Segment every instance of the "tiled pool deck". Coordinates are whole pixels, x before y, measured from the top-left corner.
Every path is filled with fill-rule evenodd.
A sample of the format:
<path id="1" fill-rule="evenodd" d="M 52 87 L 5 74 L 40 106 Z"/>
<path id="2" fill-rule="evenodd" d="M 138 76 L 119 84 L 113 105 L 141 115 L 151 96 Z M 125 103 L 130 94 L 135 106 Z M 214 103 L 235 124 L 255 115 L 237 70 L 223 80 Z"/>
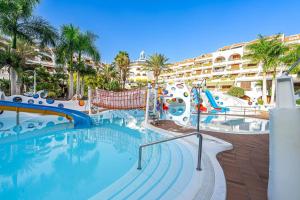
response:
<path id="1" fill-rule="evenodd" d="M 232 200 L 262 200 L 267 199 L 268 172 L 269 162 L 269 134 L 252 134 L 248 135 L 242 134 L 233 134 L 202 131 L 205 134 L 225 140 L 233 145 L 233 149 L 228 151 L 222 152 L 217 155 L 217 158 L 223 168 L 226 180 L 227 190 L 227 199 Z M 156 126 L 160 128 L 174 132 L 183 133 L 187 133 L 194 132 L 194 129 L 188 129 L 180 126 L 171 121 L 164 120 L 159 122 Z"/>

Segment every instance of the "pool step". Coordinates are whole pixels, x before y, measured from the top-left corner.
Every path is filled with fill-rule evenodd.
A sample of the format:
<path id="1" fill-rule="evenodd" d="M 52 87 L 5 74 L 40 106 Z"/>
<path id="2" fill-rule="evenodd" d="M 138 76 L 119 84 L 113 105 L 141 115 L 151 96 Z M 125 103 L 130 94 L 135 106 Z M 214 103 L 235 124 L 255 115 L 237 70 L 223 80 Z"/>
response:
<path id="1" fill-rule="evenodd" d="M 171 142 L 167 144 L 156 145 L 153 149 L 152 156 L 146 159 L 149 159 L 148 163 L 143 162 L 143 169 L 140 171 L 134 167 L 131 171 L 108 188 L 96 195 L 93 199 L 175 199 L 179 196 L 182 196 L 181 192 L 190 184 L 190 180 L 192 180 L 196 172 L 193 157 L 191 151 L 186 146 L 176 142 Z M 199 177 L 196 173 L 196 178 Z"/>

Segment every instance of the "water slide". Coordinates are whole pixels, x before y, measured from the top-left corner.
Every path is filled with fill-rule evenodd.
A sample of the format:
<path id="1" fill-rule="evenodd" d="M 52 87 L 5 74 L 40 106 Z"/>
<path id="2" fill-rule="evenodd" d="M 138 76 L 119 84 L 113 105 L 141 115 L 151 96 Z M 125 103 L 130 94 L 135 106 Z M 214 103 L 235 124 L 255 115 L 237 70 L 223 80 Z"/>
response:
<path id="1" fill-rule="evenodd" d="M 220 107 L 216 102 L 212 94 L 209 90 L 205 90 L 205 93 L 209 101 L 209 102 L 214 109 L 219 111 L 221 112 L 225 112 L 229 111 L 229 108 L 224 107 Z"/>
<path id="2" fill-rule="evenodd" d="M 33 104 L 21 103 L 6 101 L 0 101 L 0 110 L 17 111 L 22 112 L 35 113 L 47 115 L 55 115 L 67 117 L 72 119 L 74 123 L 74 127 L 77 128 L 87 128 L 91 126 L 92 125 L 92 121 L 90 117 L 86 114 L 82 112 L 65 108 L 53 107 L 54 106 L 37 105 Z"/>

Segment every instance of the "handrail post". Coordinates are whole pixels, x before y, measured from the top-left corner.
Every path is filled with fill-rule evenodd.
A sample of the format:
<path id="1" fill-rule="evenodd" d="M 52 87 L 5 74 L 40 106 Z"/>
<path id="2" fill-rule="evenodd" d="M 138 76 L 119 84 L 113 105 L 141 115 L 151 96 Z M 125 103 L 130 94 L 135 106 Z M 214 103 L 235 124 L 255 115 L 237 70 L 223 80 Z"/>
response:
<path id="1" fill-rule="evenodd" d="M 201 167 L 202 150 L 202 143 L 203 137 L 199 132 L 198 136 L 199 140 L 198 149 L 198 157 L 197 166 L 196 170 L 200 171 L 202 170 Z"/>
<path id="2" fill-rule="evenodd" d="M 138 168 L 136 169 L 141 170 L 141 166 L 142 152 L 142 146 L 140 146 L 139 149 L 139 156 L 138 160 L 139 158 L 138 163 Z"/>
<path id="3" fill-rule="evenodd" d="M 201 167 L 202 149 L 203 136 L 202 136 L 200 132 L 195 132 L 190 134 L 184 135 L 183 135 L 158 141 L 150 143 L 149 143 L 142 145 L 139 146 L 139 150 L 138 165 L 137 170 L 141 170 L 142 168 L 142 151 L 143 147 L 145 147 L 158 144 L 161 143 L 167 142 L 172 140 L 176 140 L 176 139 L 188 137 L 193 135 L 197 135 L 198 137 L 199 144 L 198 147 L 198 153 L 197 168 L 195 168 L 199 171 L 202 170 Z"/>

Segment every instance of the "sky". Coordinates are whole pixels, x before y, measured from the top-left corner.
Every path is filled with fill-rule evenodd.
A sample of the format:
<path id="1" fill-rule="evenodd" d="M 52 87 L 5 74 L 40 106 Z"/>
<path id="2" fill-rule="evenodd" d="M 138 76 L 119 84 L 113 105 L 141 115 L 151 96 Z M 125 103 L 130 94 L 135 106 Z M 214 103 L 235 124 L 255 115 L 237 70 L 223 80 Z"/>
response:
<path id="1" fill-rule="evenodd" d="M 283 33 L 287 35 L 300 33 L 300 14 L 299 10 L 300 6 L 300 1 L 294 0 L 138 0 L 41 0 L 41 2 L 35 10 L 35 14 L 41 16 L 59 29 L 64 24 L 73 24 L 79 27 L 83 31 L 92 31 L 98 35 L 97 46 L 101 53 L 102 61 L 108 63 L 113 60 L 118 51 L 123 50 L 128 52 L 131 60 L 135 60 L 139 58 L 139 54 L 143 49 L 147 56 L 156 53 L 161 53 L 167 56 L 170 62 L 180 61 L 184 59 L 198 56 L 204 53 L 209 53 L 214 51 L 221 47 L 235 43 L 252 40 L 256 38 L 258 34 L 269 35 L 279 33 Z"/>

